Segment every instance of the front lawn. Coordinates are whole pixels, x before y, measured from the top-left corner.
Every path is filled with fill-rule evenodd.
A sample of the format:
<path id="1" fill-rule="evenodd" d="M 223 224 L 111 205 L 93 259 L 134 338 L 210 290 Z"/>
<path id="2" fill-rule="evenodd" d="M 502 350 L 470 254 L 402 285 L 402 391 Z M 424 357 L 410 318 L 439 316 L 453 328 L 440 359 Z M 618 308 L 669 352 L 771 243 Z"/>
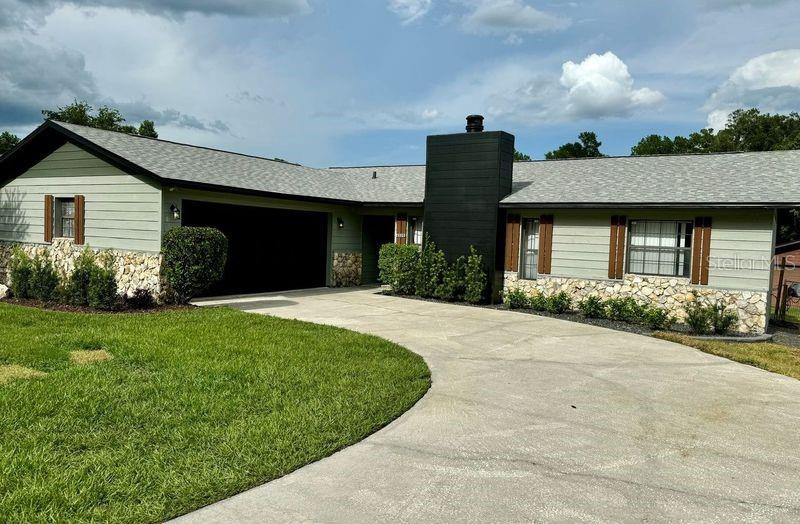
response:
<path id="1" fill-rule="evenodd" d="M 708 340 L 699 340 L 687 336 L 668 333 L 655 333 L 656 337 L 696 348 L 702 351 L 773 372 L 800 379 L 800 348 L 770 342 L 758 343 L 743 343 Z"/>
<path id="2" fill-rule="evenodd" d="M 430 373 L 422 358 L 388 341 L 331 327 L 248 314 L 224 308 L 189 309 L 148 314 L 81 314 L 44 311 L 0 303 L 0 367 L 10 370 L 0 386 L 0 512 L 3 521 L 91 521 L 150 522 L 171 518 L 283 475 L 364 438 L 409 409 L 430 387 Z M 94 359 L 88 351 L 105 350 Z"/>

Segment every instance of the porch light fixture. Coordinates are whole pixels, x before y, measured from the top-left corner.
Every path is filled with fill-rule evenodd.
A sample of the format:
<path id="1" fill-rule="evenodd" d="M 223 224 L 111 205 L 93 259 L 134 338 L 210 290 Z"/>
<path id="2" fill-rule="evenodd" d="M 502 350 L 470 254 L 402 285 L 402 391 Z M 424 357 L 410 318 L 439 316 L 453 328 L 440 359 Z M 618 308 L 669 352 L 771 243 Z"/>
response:
<path id="1" fill-rule="evenodd" d="M 170 208 L 170 211 L 174 220 L 179 221 L 181 218 L 181 212 L 179 208 L 174 204 L 172 204 Z"/>
<path id="2" fill-rule="evenodd" d="M 341 217 L 337 217 L 337 225 L 340 230 L 344 228 L 344 222 L 342 218 Z"/>

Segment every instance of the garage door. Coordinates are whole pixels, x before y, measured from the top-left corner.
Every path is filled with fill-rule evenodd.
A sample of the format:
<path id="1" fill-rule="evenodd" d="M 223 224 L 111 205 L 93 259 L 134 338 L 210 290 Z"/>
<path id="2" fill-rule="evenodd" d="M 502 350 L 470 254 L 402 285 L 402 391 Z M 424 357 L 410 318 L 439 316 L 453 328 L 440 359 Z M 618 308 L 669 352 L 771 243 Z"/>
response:
<path id="1" fill-rule="evenodd" d="M 213 295 L 252 293 L 326 286 L 328 216 L 324 213 L 293 211 L 192 201 L 183 201 L 183 224 L 189 226 L 205 226 L 217 228 L 225 234 L 229 241 L 228 261 L 222 281 L 206 294 Z"/>

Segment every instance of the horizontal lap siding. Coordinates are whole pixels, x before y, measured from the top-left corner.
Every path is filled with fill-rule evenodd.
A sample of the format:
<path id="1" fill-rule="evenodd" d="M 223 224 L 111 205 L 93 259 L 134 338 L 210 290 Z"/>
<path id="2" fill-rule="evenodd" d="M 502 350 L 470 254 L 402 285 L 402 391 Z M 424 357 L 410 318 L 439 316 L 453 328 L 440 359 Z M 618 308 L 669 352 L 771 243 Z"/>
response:
<path id="1" fill-rule="evenodd" d="M 696 216 L 712 216 L 709 281 L 710 287 L 764 292 L 768 290 L 770 274 L 769 262 L 773 247 L 773 210 L 646 210 L 612 209 L 606 211 L 578 210 L 508 210 L 526 217 L 537 217 L 543 214 L 554 214 L 552 265 L 552 276 L 595 279 L 606 279 L 608 275 L 610 216 L 625 214 L 629 220 L 643 219 L 656 220 L 684 220 L 693 221 Z"/>
<path id="2" fill-rule="evenodd" d="M 67 198 L 82 194 L 86 197 L 85 244 L 95 248 L 156 252 L 160 250 L 161 225 L 161 190 L 156 184 L 131 176 L 72 144 L 67 143 L 23 174 L 0 189 L 0 240 L 39 243 L 43 242 L 44 230 L 44 194 Z"/>

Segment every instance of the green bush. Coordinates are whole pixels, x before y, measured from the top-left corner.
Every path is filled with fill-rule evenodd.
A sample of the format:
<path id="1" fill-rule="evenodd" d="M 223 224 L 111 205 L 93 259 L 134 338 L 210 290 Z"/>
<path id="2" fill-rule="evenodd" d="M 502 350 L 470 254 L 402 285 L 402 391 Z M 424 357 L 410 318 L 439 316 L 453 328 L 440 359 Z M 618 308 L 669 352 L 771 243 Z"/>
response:
<path id="1" fill-rule="evenodd" d="M 488 283 L 486 273 L 483 269 L 483 261 L 482 256 L 477 253 L 474 246 L 470 246 L 469 254 L 467 258 L 465 274 L 465 301 L 475 304 L 484 302 Z"/>
<path id="2" fill-rule="evenodd" d="M 87 302 L 90 307 L 103 310 L 111 310 L 116 307 L 118 299 L 118 289 L 111 255 L 107 253 L 103 255 L 102 265 L 97 265 L 91 270 L 88 283 L 87 294 Z"/>
<path id="3" fill-rule="evenodd" d="M 624 298 L 612 298 L 605 301 L 605 312 L 608 319 L 632 323 L 642 323 L 645 312 L 645 306 L 640 305 L 633 298 L 628 297 Z"/>
<path id="4" fill-rule="evenodd" d="M 138 288 L 129 296 L 125 296 L 124 300 L 126 308 L 130 309 L 139 310 L 150 309 L 155 307 L 156 303 L 155 299 L 150 291 L 146 289 Z"/>
<path id="5" fill-rule="evenodd" d="M 208 289 L 222 278 L 227 258 L 228 242 L 223 233 L 216 229 L 204 227 L 177 227 L 168 231 L 164 236 L 162 249 L 163 255 L 162 271 L 172 299 L 180 303 L 186 303 L 199 294 Z"/>
<path id="6" fill-rule="evenodd" d="M 711 323 L 715 333 L 719 335 L 729 334 L 733 327 L 735 327 L 739 320 L 738 314 L 736 312 L 726 310 L 725 302 L 719 301 L 713 306 L 708 306 L 711 310 L 710 316 L 711 318 Z"/>
<path id="7" fill-rule="evenodd" d="M 29 255 L 20 248 L 15 246 L 10 263 L 10 275 L 11 279 L 10 288 L 13 296 L 17 298 L 31 298 L 31 285 L 33 269 L 33 262 Z"/>
<path id="8" fill-rule="evenodd" d="M 90 248 L 86 248 L 76 259 L 72 273 L 69 275 L 66 287 L 66 298 L 72 304 L 79 306 L 84 306 L 88 305 L 88 294 L 90 282 L 92 275 L 98 268 L 96 262 L 94 253 Z"/>
<path id="9" fill-rule="evenodd" d="M 418 261 L 420 253 L 417 247 L 413 245 L 399 245 L 392 243 L 387 243 L 380 247 L 378 266 L 380 281 L 391 288 L 392 292 L 401 295 L 415 295 L 416 287 Z"/>
<path id="10" fill-rule="evenodd" d="M 687 319 L 686 317 L 686 322 L 692 332 L 699 335 L 706 335 L 711 334 L 714 330 L 712 319 L 713 315 L 713 307 L 711 308 L 702 306 L 695 301 L 686 308 Z"/>
<path id="11" fill-rule="evenodd" d="M 547 311 L 549 303 L 548 299 L 544 295 L 536 293 L 529 297 L 528 302 L 530 308 L 536 311 Z"/>
<path id="12" fill-rule="evenodd" d="M 578 308 L 582 315 L 587 318 L 605 318 L 605 306 L 602 300 L 596 296 L 590 296 L 578 303 Z"/>
<path id="13" fill-rule="evenodd" d="M 564 290 L 547 298 L 546 309 L 548 312 L 556 314 L 562 314 L 568 312 L 571 308 L 571 303 L 572 301 L 570 297 Z"/>
<path id="14" fill-rule="evenodd" d="M 45 302 L 50 302 L 57 298 L 60 281 L 59 276 L 49 256 L 45 253 L 43 254 L 38 254 L 32 259 L 29 293 L 30 297 Z"/>
<path id="15" fill-rule="evenodd" d="M 422 297 L 427 298 L 435 296 L 439 287 L 443 283 L 444 275 L 448 268 L 445 254 L 437 248 L 435 243 L 426 234 L 424 245 L 419 257 L 418 267 L 416 277 L 416 294 Z"/>
<path id="16" fill-rule="evenodd" d="M 520 309 L 529 307 L 530 303 L 529 297 L 525 291 L 519 288 L 509 290 L 504 296 L 504 301 L 509 309 Z"/>
<path id="17" fill-rule="evenodd" d="M 654 306 L 646 308 L 642 319 L 644 324 L 645 324 L 650 328 L 654 330 L 661 330 L 668 329 L 673 324 L 674 320 L 666 310 Z"/>
<path id="18" fill-rule="evenodd" d="M 447 267 L 442 282 L 437 288 L 435 295 L 439 299 L 451 301 L 460 301 L 464 299 L 465 287 L 466 261 L 465 257 L 461 255 L 454 263 Z"/>

